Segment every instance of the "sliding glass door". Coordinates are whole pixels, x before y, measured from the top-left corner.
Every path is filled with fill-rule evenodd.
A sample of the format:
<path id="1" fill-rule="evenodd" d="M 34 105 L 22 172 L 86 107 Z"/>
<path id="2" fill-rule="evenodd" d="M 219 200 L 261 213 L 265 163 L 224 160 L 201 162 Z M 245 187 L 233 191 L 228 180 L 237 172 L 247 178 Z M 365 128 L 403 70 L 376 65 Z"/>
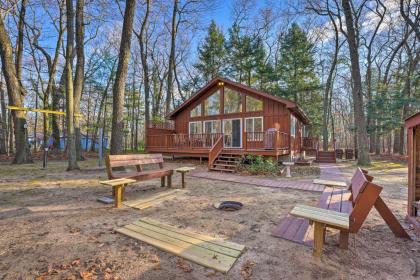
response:
<path id="1" fill-rule="evenodd" d="M 242 144 L 242 123 L 241 119 L 228 119 L 223 121 L 224 145 L 224 147 L 231 148 L 240 148 L 242 147 L 241 142 Z"/>

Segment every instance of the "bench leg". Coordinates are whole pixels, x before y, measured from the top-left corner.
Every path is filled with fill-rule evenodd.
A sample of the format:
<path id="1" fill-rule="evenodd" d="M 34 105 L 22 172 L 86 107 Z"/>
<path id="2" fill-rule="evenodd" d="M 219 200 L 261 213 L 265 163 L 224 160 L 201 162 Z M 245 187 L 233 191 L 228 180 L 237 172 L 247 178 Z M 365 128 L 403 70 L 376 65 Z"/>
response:
<path id="1" fill-rule="evenodd" d="M 172 187 L 172 175 L 168 175 L 170 176 L 167 176 L 167 182 L 168 188 Z"/>
<path id="2" fill-rule="evenodd" d="M 325 224 L 316 222 L 314 222 L 314 235 L 313 252 L 313 256 L 317 257 L 321 257 L 323 248 L 325 233 Z"/>
<path id="3" fill-rule="evenodd" d="M 349 232 L 347 231 L 340 231 L 339 240 L 339 248 L 344 249 L 348 249 L 349 237 Z"/>
<path id="4" fill-rule="evenodd" d="M 182 188 L 185 188 L 186 184 L 185 186 L 185 173 L 181 173 L 182 183 Z"/>
<path id="5" fill-rule="evenodd" d="M 125 201 L 125 189 L 126 185 L 124 185 L 122 186 L 121 197 L 122 201 Z"/>
<path id="6" fill-rule="evenodd" d="M 161 187 L 164 187 L 165 185 L 165 177 L 161 177 Z"/>
<path id="7" fill-rule="evenodd" d="M 122 198 L 123 186 L 121 185 L 114 187 L 115 195 L 114 197 L 115 205 L 116 208 L 120 208 L 122 203 Z"/>

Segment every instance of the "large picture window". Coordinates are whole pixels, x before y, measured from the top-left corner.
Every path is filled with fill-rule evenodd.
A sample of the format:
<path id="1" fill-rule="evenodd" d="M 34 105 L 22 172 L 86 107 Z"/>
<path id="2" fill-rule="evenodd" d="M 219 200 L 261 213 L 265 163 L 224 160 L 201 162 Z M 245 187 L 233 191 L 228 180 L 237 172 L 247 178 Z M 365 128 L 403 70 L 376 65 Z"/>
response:
<path id="1" fill-rule="evenodd" d="M 193 109 L 190 111 L 190 117 L 196 117 L 201 116 L 201 104 L 198 105 Z"/>
<path id="2" fill-rule="evenodd" d="M 261 117 L 256 117 L 254 118 L 246 118 L 245 121 L 245 130 L 247 133 L 247 141 L 262 141 L 263 139 L 263 133 L 262 135 L 263 129 L 263 118 Z"/>
<path id="3" fill-rule="evenodd" d="M 219 120 L 212 120 L 210 121 L 204 121 L 204 133 L 208 134 L 221 133 L 221 121 Z"/>
<path id="4" fill-rule="evenodd" d="M 207 116 L 220 114 L 220 90 L 218 90 L 210 96 L 204 101 L 204 114 Z"/>
<path id="5" fill-rule="evenodd" d="M 263 109 L 263 101 L 249 96 L 246 96 L 246 110 L 247 112 L 262 111 Z"/>
<path id="6" fill-rule="evenodd" d="M 291 131 L 290 133 L 292 137 L 295 137 L 296 135 L 297 124 L 297 120 L 292 114 L 291 117 Z"/>
<path id="7" fill-rule="evenodd" d="M 225 87 L 224 90 L 224 113 L 235 113 L 242 112 L 242 97 L 240 93 L 229 88 Z"/>
<path id="8" fill-rule="evenodd" d="M 202 132 L 202 122 L 190 122 L 189 125 L 189 134 L 201 134 Z"/>

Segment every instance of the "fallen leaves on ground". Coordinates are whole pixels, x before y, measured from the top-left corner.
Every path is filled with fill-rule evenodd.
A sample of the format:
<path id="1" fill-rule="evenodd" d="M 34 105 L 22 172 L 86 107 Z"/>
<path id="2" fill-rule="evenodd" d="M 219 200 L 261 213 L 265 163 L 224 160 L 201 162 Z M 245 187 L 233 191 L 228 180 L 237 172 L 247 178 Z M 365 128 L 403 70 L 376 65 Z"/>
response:
<path id="1" fill-rule="evenodd" d="M 72 228 L 68 231 L 72 234 L 79 234 L 81 231 L 81 229 L 79 228 Z"/>
<path id="2" fill-rule="evenodd" d="M 249 280 L 253 273 L 253 268 L 255 265 L 256 264 L 252 261 L 248 260 L 242 265 L 241 270 L 241 274 L 243 278 L 244 279 Z"/>
<path id="3" fill-rule="evenodd" d="M 176 266 L 182 270 L 187 273 L 189 273 L 193 271 L 193 269 L 191 265 L 192 264 L 187 263 L 187 262 L 180 258 L 178 258 L 176 262 Z"/>

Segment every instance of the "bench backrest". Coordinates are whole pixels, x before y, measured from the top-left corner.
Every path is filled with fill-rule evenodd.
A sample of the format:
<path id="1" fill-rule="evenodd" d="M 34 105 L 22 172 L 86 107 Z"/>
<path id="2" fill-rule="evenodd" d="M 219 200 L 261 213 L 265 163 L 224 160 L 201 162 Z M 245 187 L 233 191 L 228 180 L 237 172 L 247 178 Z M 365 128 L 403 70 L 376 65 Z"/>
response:
<path id="1" fill-rule="evenodd" d="M 360 229 L 371 209 L 372 209 L 383 188 L 373 183 L 372 184 L 373 177 L 368 175 L 366 171 L 359 168 L 358 167 L 352 179 L 350 188 L 351 192 L 351 199 L 353 204 L 353 208 L 350 214 L 350 232 L 355 233 Z"/>
<path id="2" fill-rule="evenodd" d="M 163 167 L 163 158 L 162 154 L 130 154 L 126 155 L 107 155 L 105 159 L 107 169 L 108 177 L 112 179 L 112 168 L 117 167 L 121 167 L 136 166 L 137 171 L 142 171 L 142 165 L 153 164 L 158 164 L 160 169 L 164 168 Z"/>

